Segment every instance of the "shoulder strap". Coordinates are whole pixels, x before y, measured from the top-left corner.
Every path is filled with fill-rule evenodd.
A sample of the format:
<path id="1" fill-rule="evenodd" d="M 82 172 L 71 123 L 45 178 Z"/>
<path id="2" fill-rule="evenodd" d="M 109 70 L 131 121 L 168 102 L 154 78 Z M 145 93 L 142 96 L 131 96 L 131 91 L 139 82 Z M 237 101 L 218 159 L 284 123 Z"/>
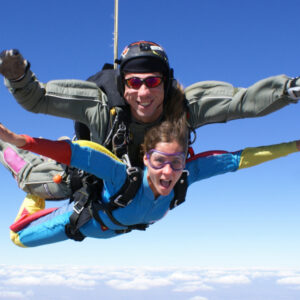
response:
<path id="1" fill-rule="evenodd" d="M 174 188 L 174 197 L 170 204 L 170 209 L 172 209 L 183 203 L 185 200 L 186 195 L 188 186 L 187 179 L 189 172 L 186 170 L 184 170 L 180 178 L 176 184 Z"/>
<path id="2" fill-rule="evenodd" d="M 109 108 L 111 108 L 117 106 L 125 106 L 126 104 L 122 96 L 120 95 L 117 84 L 117 73 L 118 71 L 113 69 L 113 65 L 107 64 L 105 64 L 102 69 L 102 70 L 91 76 L 86 80 L 89 81 L 96 83 L 99 88 L 104 91 L 108 98 L 108 102 Z"/>
<path id="3" fill-rule="evenodd" d="M 140 168 L 134 167 L 128 167 L 127 170 L 127 177 L 126 181 L 118 192 L 110 198 L 110 202 L 108 206 L 109 210 L 113 210 L 117 208 L 124 207 L 125 207 L 130 204 L 132 200 L 136 194 L 142 182 L 143 176 L 143 172 Z"/>

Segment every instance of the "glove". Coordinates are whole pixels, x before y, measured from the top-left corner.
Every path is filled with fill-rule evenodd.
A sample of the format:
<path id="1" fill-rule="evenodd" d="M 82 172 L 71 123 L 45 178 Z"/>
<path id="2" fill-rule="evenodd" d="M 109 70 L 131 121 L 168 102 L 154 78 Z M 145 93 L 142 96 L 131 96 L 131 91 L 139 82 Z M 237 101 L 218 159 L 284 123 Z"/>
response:
<path id="1" fill-rule="evenodd" d="M 300 77 L 295 77 L 297 78 L 292 79 L 289 83 L 286 91 L 289 96 L 290 97 L 295 100 L 300 100 Z"/>
<path id="2" fill-rule="evenodd" d="M 0 53 L 0 73 L 5 77 L 10 80 L 15 81 L 20 79 L 24 76 L 26 68 L 28 64 L 28 63 L 22 56 L 18 50 L 14 49 L 10 50 L 5 50 Z"/>

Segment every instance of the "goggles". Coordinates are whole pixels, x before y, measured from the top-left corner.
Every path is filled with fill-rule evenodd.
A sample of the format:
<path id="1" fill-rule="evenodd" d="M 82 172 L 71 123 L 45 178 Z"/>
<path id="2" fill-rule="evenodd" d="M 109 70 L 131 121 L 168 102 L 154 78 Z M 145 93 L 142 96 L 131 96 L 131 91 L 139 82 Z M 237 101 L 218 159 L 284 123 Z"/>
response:
<path id="1" fill-rule="evenodd" d="M 142 85 L 143 84 L 144 84 L 149 88 L 153 88 L 157 87 L 163 82 L 163 78 L 160 76 L 150 76 L 143 79 L 142 79 L 138 77 L 132 77 L 125 79 L 124 80 L 126 85 L 130 88 L 138 90 Z"/>
<path id="2" fill-rule="evenodd" d="M 153 149 L 146 153 L 146 156 L 149 162 L 149 165 L 154 169 L 161 169 L 167 164 L 169 164 L 173 171 L 180 171 L 184 169 L 185 165 L 186 156 L 184 152 L 180 152 L 169 154 L 171 153 L 166 153 Z"/>

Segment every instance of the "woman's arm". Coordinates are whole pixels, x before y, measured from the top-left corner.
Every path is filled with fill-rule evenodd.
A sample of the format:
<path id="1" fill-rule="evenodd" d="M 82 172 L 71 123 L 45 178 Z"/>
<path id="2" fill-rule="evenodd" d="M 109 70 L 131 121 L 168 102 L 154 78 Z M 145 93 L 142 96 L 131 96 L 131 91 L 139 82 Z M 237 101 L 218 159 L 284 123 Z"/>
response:
<path id="1" fill-rule="evenodd" d="M 286 156 L 292 153 L 299 151 L 300 144 L 299 140 L 294 142 L 284 143 L 274 145 L 257 147 L 251 148 L 245 148 L 241 153 L 239 165 L 238 169 L 246 168 L 254 166 L 265 162 L 271 160 Z"/>
<path id="2" fill-rule="evenodd" d="M 189 180 L 189 184 L 211 177 L 222 174 L 239 170 L 239 169 L 251 167 L 262 163 L 300 151 L 300 140 L 293 142 L 274 145 L 250 148 L 245 148 L 244 150 L 235 152 L 215 152 L 218 154 L 212 154 L 212 151 L 202 154 L 201 153 L 188 160 L 186 167 L 190 173 Z"/>
<path id="3" fill-rule="evenodd" d="M 126 166 L 117 157 L 104 147 L 93 142 L 87 141 L 79 141 L 74 143 L 67 141 L 54 141 L 41 138 L 33 138 L 26 135 L 20 135 L 13 132 L 6 128 L 4 125 L 0 124 L 0 138 L 4 141 L 26 150 L 48 157 L 62 163 L 73 166 L 93 174 L 102 179 L 107 180 L 117 185 L 125 180 L 126 174 L 125 170 Z"/>
<path id="4" fill-rule="evenodd" d="M 14 133 L 7 128 L 2 124 L 0 122 L 0 139 L 4 141 L 14 145 L 18 147 L 21 147 L 25 145 L 26 143 L 26 139 L 24 136 Z"/>

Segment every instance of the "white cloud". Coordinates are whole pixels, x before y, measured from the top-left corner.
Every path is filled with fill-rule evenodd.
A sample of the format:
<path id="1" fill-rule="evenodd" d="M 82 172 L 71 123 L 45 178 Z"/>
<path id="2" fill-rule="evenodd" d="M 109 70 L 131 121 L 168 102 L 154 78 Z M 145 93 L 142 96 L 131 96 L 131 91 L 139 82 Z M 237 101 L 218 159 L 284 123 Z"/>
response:
<path id="1" fill-rule="evenodd" d="M 130 281 L 131 280 L 111 280 L 104 282 L 109 286 L 119 290 L 147 290 L 153 287 L 159 287 L 171 285 L 174 284 L 169 280 L 165 278 L 160 277 L 154 278 L 149 278 L 143 277 L 145 278 L 136 278 Z"/>
<path id="2" fill-rule="evenodd" d="M 169 287 L 170 291 L 182 293 L 191 293 L 199 291 L 212 291 L 217 289 L 219 285 L 246 285 L 251 283 L 251 279 L 268 278 L 273 280 L 274 284 L 287 285 L 292 285 L 294 289 L 300 287 L 300 274 L 299 270 L 281 270 L 261 269 L 257 268 L 249 269 L 195 268 L 174 268 L 168 267 L 164 268 L 144 267 L 108 267 L 104 268 L 99 266 L 9 266 L 2 265 L 0 268 L 0 298 L 17 298 L 25 293 L 19 293 L 18 288 L 22 289 L 37 286 L 55 286 L 66 287 L 74 289 L 84 289 L 92 290 L 98 288 L 104 284 L 109 287 L 116 290 L 149 290 L 153 288 L 165 287 Z"/>
<path id="3" fill-rule="evenodd" d="M 18 273 L 10 274 L 7 279 L 3 279 L 2 281 L 5 285 L 22 286 L 33 286 L 37 285 L 44 286 L 66 286 L 71 287 L 76 289 L 81 288 L 85 288 L 92 287 L 96 285 L 96 281 L 92 277 L 87 274 L 79 274 L 75 273 L 75 274 L 68 273 L 68 275 L 63 274 L 62 270 L 50 271 L 46 270 L 44 271 L 32 272 L 28 271 L 24 273 Z"/>
<path id="4" fill-rule="evenodd" d="M 299 269 L 298 271 L 296 270 L 280 270 L 282 271 L 278 271 L 277 274 L 278 277 L 294 277 L 299 276 Z"/>
<path id="5" fill-rule="evenodd" d="M 196 296 L 189 299 L 190 300 L 208 300 L 206 297 Z"/>
<path id="6" fill-rule="evenodd" d="M 187 281 L 194 280 L 198 280 L 200 279 L 199 275 L 195 275 L 194 273 L 188 274 L 190 273 L 178 272 L 180 271 L 172 273 L 169 277 L 169 279 L 174 280 Z"/>
<path id="7" fill-rule="evenodd" d="M 213 290 L 213 288 L 212 287 L 207 285 L 202 282 L 196 281 L 192 282 L 190 282 L 181 284 L 177 284 L 177 286 L 172 290 L 175 292 L 193 292 L 201 290 L 201 291 L 208 290 Z"/>
<path id="8" fill-rule="evenodd" d="M 288 277 L 277 280 L 278 285 L 279 284 L 286 285 L 300 285 L 300 276 L 295 276 L 297 277 Z"/>
<path id="9" fill-rule="evenodd" d="M 254 272 L 248 271 L 247 274 L 253 278 L 262 278 L 277 277 L 278 275 L 278 271 L 273 270 L 267 271 L 268 270 L 263 271 L 264 270 L 260 271 L 252 271 Z"/>
<path id="10" fill-rule="evenodd" d="M 243 275 L 226 275 L 228 276 L 224 276 L 213 278 L 211 278 L 207 280 L 209 282 L 225 284 L 248 284 L 251 282 L 248 277 L 247 277 Z"/>

